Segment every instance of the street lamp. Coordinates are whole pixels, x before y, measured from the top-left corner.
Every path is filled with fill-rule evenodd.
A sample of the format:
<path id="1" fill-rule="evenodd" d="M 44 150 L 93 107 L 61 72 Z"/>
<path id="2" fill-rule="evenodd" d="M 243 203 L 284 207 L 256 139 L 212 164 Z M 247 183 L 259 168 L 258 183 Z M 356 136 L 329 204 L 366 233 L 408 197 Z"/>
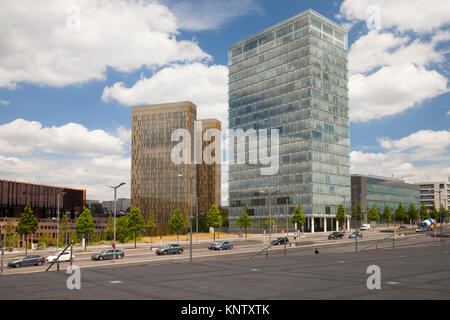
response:
<path id="1" fill-rule="evenodd" d="M 126 184 L 126 183 L 123 182 L 116 186 L 108 186 L 113 189 L 114 189 L 114 202 L 115 206 L 114 215 L 114 232 L 113 249 L 113 262 L 115 262 L 116 250 L 116 220 L 117 204 L 116 199 L 117 189 Z"/>
<path id="2" fill-rule="evenodd" d="M 435 192 L 439 193 L 439 205 L 440 221 L 440 234 L 441 232 L 440 238 L 441 238 L 440 240 L 442 241 L 442 212 L 441 207 L 442 205 L 441 200 L 441 196 L 442 190 L 436 190 L 433 192 L 437 193 Z"/>
<path id="3" fill-rule="evenodd" d="M 190 230 L 190 263 L 192 263 L 192 182 L 194 178 L 195 180 L 195 176 L 188 177 L 183 175 L 180 173 L 179 172 L 178 176 L 181 177 L 188 179 L 190 184 L 190 208 L 189 212 Z"/>
<path id="4" fill-rule="evenodd" d="M 269 243 L 271 243 L 272 227 L 272 222 L 271 205 L 271 196 L 272 196 L 277 193 L 281 191 L 279 190 L 277 190 L 271 193 L 268 193 L 261 190 L 260 193 L 261 193 L 268 196 L 269 200 L 269 224 L 270 230 L 269 239 Z"/>

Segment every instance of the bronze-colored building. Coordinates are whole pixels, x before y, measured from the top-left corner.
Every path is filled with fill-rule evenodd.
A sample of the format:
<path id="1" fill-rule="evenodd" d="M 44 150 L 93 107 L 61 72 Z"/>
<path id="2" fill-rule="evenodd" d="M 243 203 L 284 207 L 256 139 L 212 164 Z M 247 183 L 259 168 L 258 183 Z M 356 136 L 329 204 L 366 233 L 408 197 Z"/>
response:
<path id="1" fill-rule="evenodd" d="M 131 207 L 138 207 L 146 219 L 152 211 L 155 216 L 158 232 L 167 232 L 170 218 L 178 207 L 188 219 L 192 196 L 192 213 L 194 216 L 198 212 L 197 201 L 205 199 L 204 208 L 209 207 L 215 200 L 220 206 L 220 166 L 208 169 L 196 163 L 194 155 L 194 132 L 197 115 L 197 106 L 191 102 L 186 101 L 171 103 L 133 107 L 132 112 L 131 187 Z M 190 139 L 185 147 L 186 153 L 178 152 L 176 147 L 181 145 L 183 138 L 172 142 L 172 134 L 180 129 L 188 133 Z M 204 126 L 220 129 L 220 123 L 216 119 L 206 120 Z M 186 155 L 185 161 L 178 162 L 173 159 L 179 159 L 180 155 Z M 184 177 L 193 177 L 191 191 L 189 180 Z M 215 183 L 208 188 L 206 180 Z M 201 177 L 197 176 L 200 169 Z M 179 174 L 185 176 L 180 178 Z M 201 191 L 200 195 L 197 188 Z"/>
<path id="2" fill-rule="evenodd" d="M 69 213 L 72 220 L 76 213 L 81 213 L 82 209 L 86 202 L 86 190 L 73 188 L 31 183 L 19 181 L 0 179 L 0 217 L 19 218 L 26 204 L 30 204 L 31 208 L 38 219 L 52 218 L 57 216 L 57 193 L 65 193 L 60 196 L 59 203 L 60 213 Z"/>
<path id="3" fill-rule="evenodd" d="M 206 150 L 206 148 L 214 143 L 215 147 L 211 154 L 212 156 L 216 157 L 219 162 L 209 163 L 202 160 L 202 164 L 197 164 L 197 179 L 198 209 L 199 213 L 208 211 L 211 205 L 215 204 L 218 208 L 221 204 L 221 162 L 218 160 L 221 156 L 221 124 L 219 120 L 215 119 L 205 119 L 200 120 L 202 125 L 202 136 L 204 137 L 202 145 L 202 150 Z M 214 137 L 206 137 L 205 134 L 209 129 L 213 129 Z"/>

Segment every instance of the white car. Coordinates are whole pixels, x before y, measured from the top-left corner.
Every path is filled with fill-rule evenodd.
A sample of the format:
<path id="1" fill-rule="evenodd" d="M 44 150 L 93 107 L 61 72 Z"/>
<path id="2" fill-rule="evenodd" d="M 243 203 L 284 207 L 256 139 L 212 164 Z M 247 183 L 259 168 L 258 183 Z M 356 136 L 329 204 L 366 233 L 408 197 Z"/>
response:
<path id="1" fill-rule="evenodd" d="M 65 251 L 60 255 L 59 260 L 61 262 L 67 262 L 71 260 L 70 255 L 70 251 Z M 46 259 L 47 262 L 53 262 L 61 252 L 60 250 L 59 252 L 53 255 L 48 256 Z M 72 261 L 73 261 L 75 257 L 72 254 Z"/>
<path id="2" fill-rule="evenodd" d="M 370 224 L 363 224 L 360 228 L 360 230 L 370 230 L 370 226 L 371 228 Z"/>

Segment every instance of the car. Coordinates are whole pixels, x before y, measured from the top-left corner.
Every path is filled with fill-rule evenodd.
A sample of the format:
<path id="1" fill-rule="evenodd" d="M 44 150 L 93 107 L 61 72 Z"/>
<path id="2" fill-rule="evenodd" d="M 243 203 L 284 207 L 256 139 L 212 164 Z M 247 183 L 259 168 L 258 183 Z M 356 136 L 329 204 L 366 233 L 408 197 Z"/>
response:
<path id="1" fill-rule="evenodd" d="M 360 228 L 361 232 L 362 231 L 370 230 L 371 226 L 370 224 L 363 224 Z"/>
<path id="2" fill-rule="evenodd" d="M 286 237 L 280 237 L 276 239 L 271 242 L 272 245 L 280 245 L 289 243 L 289 239 Z"/>
<path id="3" fill-rule="evenodd" d="M 25 266 L 40 266 L 45 263 L 45 258 L 39 255 L 28 255 L 23 257 L 22 257 L 9 262 L 8 263 L 8 267 L 12 267 L 19 268 Z"/>
<path id="4" fill-rule="evenodd" d="M 58 260 L 61 262 L 67 262 L 72 260 L 73 261 L 75 257 L 70 255 L 70 251 L 65 251 L 60 255 Z M 51 263 L 52 262 L 56 261 L 55 260 L 61 252 L 61 250 L 54 255 L 51 255 L 46 258 L 46 261 Z"/>
<path id="5" fill-rule="evenodd" d="M 230 250 L 233 248 L 233 244 L 231 242 L 227 241 L 219 241 L 221 242 L 217 242 L 209 246 L 208 249 L 213 250 Z"/>
<path id="6" fill-rule="evenodd" d="M 331 239 L 342 239 L 344 238 L 344 234 L 342 232 L 338 231 L 331 233 L 328 237 L 329 241 Z"/>
<path id="7" fill-rule="evenodd" d="M 407 229 L 407 226 L 403 225 L 401 225 L 400 227 L 399 225 L 399 230 Z"/>
<path id="8" fill-rule="evenodd" d="M 355 233 L 353 233 L 349 235 L 349 238 L 355 238 Z M 362 233 L 358 233 L 358 237 L 361 238 L 363 237 Z"/>
<path id="9" fill-rule="evenodd" d="M 180 244 L 169 244 L 167 245 L 157 249 L 156 252 L 157 255 L 178 254 L 176 253 L 180 254 L 183 253 L 184 249 L 183 248 Z"/>
<path id="10" fill-rule="evenodd" d="M 108 260 L 112 260 L 114 256 L 114 249 L 107 249 L 109 250 L 104 250 L 97 254 L 95 254 L 91 256 L 91 260 L 96 261 Z M 125 256 L 123 251 L 118 249 L 116 249 L 115 252 L 115 256 L 117 259 L 121 259 Z"/>

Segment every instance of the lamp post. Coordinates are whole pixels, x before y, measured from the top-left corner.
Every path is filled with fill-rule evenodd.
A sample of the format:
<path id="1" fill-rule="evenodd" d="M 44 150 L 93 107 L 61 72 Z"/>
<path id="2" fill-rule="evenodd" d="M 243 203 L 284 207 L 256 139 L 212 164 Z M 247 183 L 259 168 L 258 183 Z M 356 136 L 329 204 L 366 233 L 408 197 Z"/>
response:
<path id="1" fill-rule="evenodd" d="M 60 215 L 60 204 L 59 206 L 60 201 L 59 200 L 61 195 L 63 195 L 66 193 L 63 191 L 57 194 L 57 237 L 56 241 L 57 245 L 57 253 L 59 250 L 59 233 Z"/>
<path id="2" fill-rule="evenodd" d="M 441 196 L 442 190 L 435 190 L 434 192 L 440 193 L 439 194 L 439 206 L 440 222 L 440 240 L 442 243 L 442 212 L 441 207 L 442 205 L 441 200 Z"/>
<path id="3" fill-rule="evenodd" d="M 190 263 L 192 263 L 192 182 L 194 178 L 195 180 L 195 176 L 188 177 L 183 175 L 180 172 L 177 176 L 185 178 L 189 180 L 190 190 L 190 208 L 189 212 L 190 230 Z"/>
<path id="4" fill-rule="evenodd" d="M 269 239 L 269 243 L 271 243 L 272 227 L 272 222 L 271 205 L 271 197 L 275 194 L 281 191 L 279 190 L 277 190 L 271 193 L 268 193 L 261 190 L 260 193 L 261 193 L 268 196 L 269 200 L 269 224 L 270 230 Z"/>
<path id="5" fill-rule="evenodd" d="M 126 184 L 126 183 L 123 182 L 116 186 L 108 186 L 113 189 L 114 189 L 114 203 L 115 207 L 114 214 L 114 232 L 113 249 L 113 262 L 115 262 L 116 250 L 116 221 L 117 203 L 116 201 L 117 189 L 120 187 Z"/>

